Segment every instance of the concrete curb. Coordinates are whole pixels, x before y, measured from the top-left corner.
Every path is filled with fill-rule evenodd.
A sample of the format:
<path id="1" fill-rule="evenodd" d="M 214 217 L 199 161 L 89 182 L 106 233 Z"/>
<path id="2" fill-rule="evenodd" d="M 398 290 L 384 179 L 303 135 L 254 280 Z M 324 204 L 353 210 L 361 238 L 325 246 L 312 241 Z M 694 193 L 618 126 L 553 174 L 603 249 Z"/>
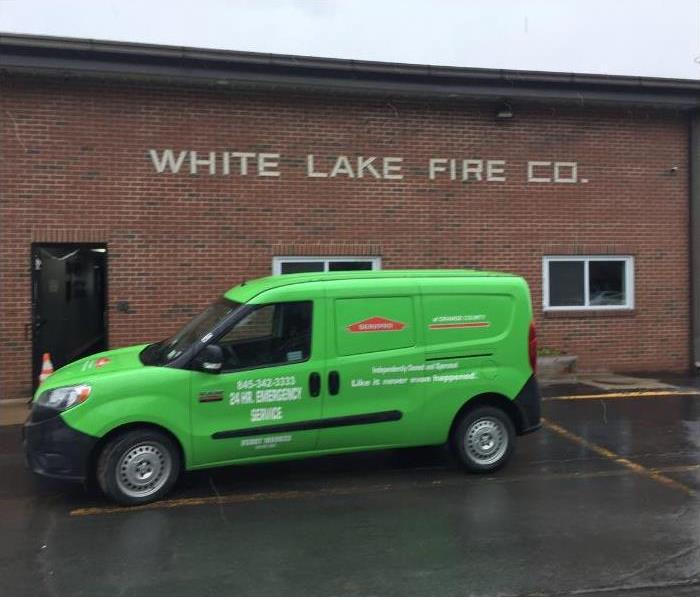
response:
<path id="1" fill-rule="evenodd" d="M 29 398 L 17 398 L 13 399 L 0 399 L 0 406 L 12 406 L 24 404 L 28 404 L 31 399 Z"/>

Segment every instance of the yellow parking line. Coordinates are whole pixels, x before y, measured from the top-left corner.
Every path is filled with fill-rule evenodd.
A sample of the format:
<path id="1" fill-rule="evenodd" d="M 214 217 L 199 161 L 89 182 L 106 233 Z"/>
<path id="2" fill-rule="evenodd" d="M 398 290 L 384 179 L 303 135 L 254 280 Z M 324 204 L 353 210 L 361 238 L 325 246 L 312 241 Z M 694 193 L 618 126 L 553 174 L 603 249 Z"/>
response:
<path id="1" fill-rule="evenodd" d="M 695 491 L 683 484 L 659 473 L 659 470 L 655 470 L 649 469 L 639 464 L 624 458 L 608 449 L 587 440 L 579 436 L 559 425 L 542 417 L 542 423 L 545 428 L 557 434 L 566 439 L 586 448 L 607 459 L 637 474 L 653 480 L 667 487 L 681 491 L 690 496 L 696 496 Z"/>
<path id="2" fill-rule="evenodd" d="M 164 509 L 243 503 L 270 500 L 300 499 L 327 496 L 337 496 L 376 492 L 399 491 L 410 489 L 423 489 L 433 487 L 441 487 L 464 484 L 464 479 L 457 478 L 449 480 L 434 480 L 405 485 L 385 484 L 370 486 L 352 486 L 344 488 L 323 488 L 316 490 L 292 490 L 288 491 L 230 494 L 215 496 L 193 497 L 159 501 L 149 504 L 131 507 L 115 506 L 78 508 L 70 511 L 69 516 L 81 517 L 159 509 Z M 556 473 L 505 477 L 496 475 L 479 477 L 492 482 L 515 483 L 526 483 L 534 480 L 541 481 L 575 480 L 611 477 L 618 477 L 628 472 L 624 469 L 602 470 L 588 472 L 570 471 L 562 473 Z M 650 473 L 657 474 L 664 472 L 687 472 L 700 470 L 700 464 L 692 464 L 650 469 Z"/>
<path id="3" fill-rule="evenodd" d="M 616 392 L 592 394 L 588 394 L 570 395 L 545 397 L 544 400 L 580 400 L 595 399 L 618 398 L 650 397 L 671 396 L 689 396 L 700 395 L 700 390 L 689 390 L 685 391 L 677 390 L 659 390 L 655 391 L 643 391 L 621 392 Z"/>
<path id="4" fill-rule="evenodd" d="M 385 491 L 393 487 L 389 484 L 377 486 L 370 486 L 363 488 L 352 487 L 344 488 L 329 488 L 318 490 L 293 490 L 281 492 L 264 492 L 245 494 L 233 494 L 214 496 L 196 497 L 157 501 L 149 504 L 134 506 L 120 506 L 80 508 L 69 511 L 70 516 L 89 516 L 103 514 L 129 512 L 165 508 L 189 507 L 216 504 L 240 503 L 267 500 L 298 499 L 317 496 L 330 495 L 346 495 L 361 492 Z"/>
<path id="5" fill-rule="evenodd" d="M 679 473 L 695 471 L 700 469 L 700 464 L 696 464 L 692 465 L 680 465 L 672 467 L 658 468 L 654 468 L 650 469 L 651 472 L 656 473 Z"/>
<path id="6" fill-rule="evenodd" d="M 75 509 L 70 511 L 70 516 L 90 516 L 94 515 L 137 511 L 164 508 L 192 507 L 213 504 L 218 504 L 248 502 L 267 499 L 294 499 L 301 498 L 309 494 L 308 492 L 290 491 L 289 492 L 242 494 L 236 494 L 220 496 L 193 497 L 159 501 L 144 505 L 129 506 L 92 507 Z"/>

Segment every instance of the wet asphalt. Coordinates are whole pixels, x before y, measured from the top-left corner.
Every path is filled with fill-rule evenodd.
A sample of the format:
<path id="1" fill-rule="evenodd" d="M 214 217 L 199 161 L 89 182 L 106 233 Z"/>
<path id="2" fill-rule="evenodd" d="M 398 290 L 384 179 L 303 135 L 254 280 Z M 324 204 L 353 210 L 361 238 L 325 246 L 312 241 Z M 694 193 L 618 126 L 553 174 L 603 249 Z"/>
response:
<path id="1" fill-rule="evenodd" d="M 187 474 L 167 501 L 138 510 L 123 510 L 83 486 L 41 480 L 25 470 L 18 426 L 0 427 L 0 592 L 4 595 L 438 595 L 697 595 L 700 591 L 700 396 L 692 393 L 666 396 L 635 396 L 543 401 L 544 428 L 519 440 L 515 455 L 503 470 L 492 476 L 465 475 L 442 447 L 350 455 L 265 465 L 230 468 Z M 546 396 L 604 392 L 570 387 L 544 389 Z"/>

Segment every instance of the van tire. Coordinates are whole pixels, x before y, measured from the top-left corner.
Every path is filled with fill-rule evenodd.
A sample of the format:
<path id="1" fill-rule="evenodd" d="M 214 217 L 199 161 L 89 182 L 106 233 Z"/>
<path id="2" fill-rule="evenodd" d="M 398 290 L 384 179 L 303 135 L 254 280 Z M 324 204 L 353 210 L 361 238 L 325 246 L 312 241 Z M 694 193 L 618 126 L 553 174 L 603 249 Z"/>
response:
<path id="1" fill-rule="evenodd" d="M 179 476 L 181 464 L 179 451 L 174 442 L 166 435 L 154 429 L 142 428 L 125 432 L 108 441 L 100 453 L 96 468 L 96 477 L 101 490 L 108 496 L 121 505 L 135 505 L 148 503 L 160 499 L 170 491 Z"/>
<path id="2" fill-rule="evenodd" d="M 483 406 L 468 411 L 460 417 L 453 430 L 451 444 L 454 453 L 462 465 L 467 471 L 475 473 L 486 473 L 496 471 L 505 464 L 513 452 L 515 443 L 515 428 L 509 416 L 497 407 Z"/>

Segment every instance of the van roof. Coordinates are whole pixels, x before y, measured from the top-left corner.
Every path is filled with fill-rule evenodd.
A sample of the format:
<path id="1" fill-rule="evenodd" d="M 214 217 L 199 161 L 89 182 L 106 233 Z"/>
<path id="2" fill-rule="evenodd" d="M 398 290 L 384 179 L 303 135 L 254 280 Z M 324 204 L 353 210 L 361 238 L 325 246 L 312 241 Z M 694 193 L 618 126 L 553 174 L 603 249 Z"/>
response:
<path id="1" fill-rule="evenodd" d="M 415 270 L 340 271 L 320 273 L 316 272 L 281 275 L 277 275 L 246 281 L 224 293 L 224 297 L 239 302 L 245 302 L 265 291 L 288 285 L 317 282 L 345 280 L 386 279 L 414 278 L 418 279 L 431 278 L 497 277 L 515 277 L 513 274 L 499 272 L 457 269 L 453 270 L 419 269 Z"/>

